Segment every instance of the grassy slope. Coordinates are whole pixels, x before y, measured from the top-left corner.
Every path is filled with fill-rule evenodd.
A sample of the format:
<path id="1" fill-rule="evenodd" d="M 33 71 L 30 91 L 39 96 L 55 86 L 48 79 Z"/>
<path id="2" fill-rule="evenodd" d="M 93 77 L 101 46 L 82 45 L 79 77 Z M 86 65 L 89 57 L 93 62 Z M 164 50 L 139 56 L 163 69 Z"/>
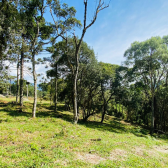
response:
<path id="1" fill-rule="evenodd" d="M 65 111 L 63 105 L 59 105 L 59 114 L 54 114 L 51 107 L 47 103 L 39 104 L 38 105 L 37 119 L 31 119 L 31 110 L 32 104 L 26 102 L 24 109 L 25 113 L 20 113 L 16 111 L 18 107 L 11 104 L 3 104 L 9 101 L 9 99 L 2 100 L 0 97 L 0 167 L 75 167 L 73 168 L 80 167 L 134 167 L 168 167 L 168 140 L 166 139 L 155 138 L 148 135 L 148 132 L 140 127 L 128 124 L 110 117 L 106 118 L 105 124 L 100 124 L 92 118 L 90 122 L 86 123 L 80 123 L 77 125 L 72 124 L 72 113 Z M 94 119 L 98 121 L 98 118 Z"/>

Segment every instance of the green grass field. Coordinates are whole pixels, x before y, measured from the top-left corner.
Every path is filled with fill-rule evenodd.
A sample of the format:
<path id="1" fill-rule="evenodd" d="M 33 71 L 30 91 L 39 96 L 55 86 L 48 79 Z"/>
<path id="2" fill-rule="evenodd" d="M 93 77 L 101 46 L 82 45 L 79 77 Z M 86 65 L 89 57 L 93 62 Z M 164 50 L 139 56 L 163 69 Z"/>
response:
<path id="1" fill-rule="evenodd" d="M 31 110 L 32 106 L 31 102 L 25 102 L 22 114 L 18 111 L 19 106 L 9 103 L 12 99 L 0 98 L 0 167 L 11 168 L 27 167 L 32 168 L 40 167 L 45 168 L 66 167 L 77 168 L 81 167 L 88 168 L 131 167 L 140 168 L 153 167 L 168 167 L 168 139 L 157 135 L 152 137 L 150 136 L 148 131 L 141 127 L 133 125 L 109 116 L 106 117 L 104 124 L 99 123 L 100 119 L 99 117 L 91 117 L 87 123 L 82 123 L 80 120 L 78 125 L 73 125 L 72 120 L 73 116 L 71 112 L 64 111 L 64 105 L 60 104 L 58 108 L 58 113 L 54 114 L 52 105 L 50 108 L 49 102 L 44 102 L 37 104 L 37 118 L 33 119 L 31 117 Z"/>

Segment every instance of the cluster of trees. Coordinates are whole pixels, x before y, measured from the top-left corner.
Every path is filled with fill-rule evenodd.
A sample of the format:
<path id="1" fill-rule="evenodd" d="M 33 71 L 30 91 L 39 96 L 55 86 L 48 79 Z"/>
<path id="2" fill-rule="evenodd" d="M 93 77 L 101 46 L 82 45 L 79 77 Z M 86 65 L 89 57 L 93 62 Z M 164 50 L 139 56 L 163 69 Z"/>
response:
<path id="1" fill-rule="evenodd" d="M 18 0 L 14 1 L 8 0 L 3 0 L 0 4 L 0 8 L 1 10 L 0 15 L 1 19 L 0 34 L 0 48 L 1 70 L 1 76 L 3 76 L 4 68 L 8 69 L 5 65 L 3 61 L 17 62 L 17 73 L 20 67 L 20 84 L 19 81 L 19 77 L 17 74 L 17 96 L 16 101 L 18 101 L 19 89 L 20 87 L 20 102 L 21 108 L 23 105 L 23 76 L 24 64 L 25 58 L 28 62 L 30 60 L 32 64 L 32 70 L 34 85 L 34 95 L 33 93 L 34 100 L 32 114 L 34 118 L 36 114 L 37 96 L 37 80 L 36 67 L 37 61 L 35 57 L 39 52 L 43 50 L 43 45 L 50 43 L 54 46 L 58 38 L 62 38 L 65 42 L 66 46 L 63 54 L 67 56 L 69 61 L 68 40 L 69 32 L 73 38 L 75 46 L 75 53 L 74 51 L 75 58 L 73 68 L 73 78 L 74 112 L 74 121 L 76 124 L 78 120 L 77 109 L 77 82 L 79 67 L 79 54 L 82 42 L 85 34 L 88 28 L 92 26 L 95 22 L 97 18 L 98 13 L 102 10 L 108 7 L 108 5 L 105 5 L 104 1 L 100 0 L 98 1 L 94 16 L 92 21 L 88 25 L 87 18 L 88 0 L 84 0 L 84 18 L 83 27 L 80 21 L 75 18 L 76 11 L 74 7 L 68 7 L 66 3 L 61 4 L 59 0 L 28 0 L 30 1 L 22 0 Z M 47 23 L 44 16 L 48 7 L 51 15 L 53 19 L 53 23 Z M 71 32 L 77 27 L 82 27 L 82 32 L 80 38 L 76 37 L 75 32 Z"/>
<path id="2" fill-rule="evenodd" d="M 103 122 L 105 114 L 113 115 L 117 117 L 125 118 L 126 120 L 134 123 L 146 125 L 151 127 L 151 134 L 155 131 L 161 132 L 163 133 L 167 131 L 168 125 L 167 101 L 168 101 L 167 91 L 168 75 L 168 36 L 164 36 L 163 38 L 159 37 L 152 37 L 152 38 L 142 42 L 135 42 L 131 44 L 131 47 L 126 50 L 124 54 L 126 61 L 122 66 L 105 63 L 97 61 L 93 50 L 84 42 L 82 42 L 79 57 L 79 69 L 77 83 L 77 92 L 78 114 L 82 115 L 84 122 L 92 115 L 98 113 L 102 114 L 101 122 Z M 58 61 L 53 64 L 53 69 L 48 71 L 48 76 L 52 77 L 52 81 L 43 85 L 50 85 L 57 86 L 51 93 L 57 92 L 51 96 L 55 100 L 57 93 L 59 101 L 64 101 L 68 108 L 74 107 L 73 98 L 73 72 L 75 45 L 73 39 L 68 38 L 69 56 L 70 59 L 68 63 L 67 55 L 62 53 L 65 48 L 65 42 L 64 40 L 60 42 L 53 48 L 48 48 L 48 50 L 53 52 L 52 58 L 62 55 Z M 56 78 L 59 79 L 58 86 L 54 82 Z M 51 76 L 55 71 L 57 72 L 57 76 Z M 47 87 L 43 88 L 46 92 Z"/>
<path id="3" fill-rule="evenodd" d="M 160 130 L 165 132 L 167 127 L 168 118 L 167 105 L 167 95 L 168 59 L 168 36 L 164 36 L 163 38 L 159 37 L 153 37 L 143 42 L 134 42 L 131 46 L 125 53 L 126 60 L 125 64 L 127 65 L 128 71 L 126 76 L 129 83 L 131 83 L 129 92 L 132 91 L 131 94 L 132 98 L 131 103 L 134 102 L 134 106 L 135 107 L 131 106 L 129 119 L 135 116 L 131 114 L 131 113 L 135 114 L 136 119 L 138 122 L 142 122 L 147 125 L 151 124 L 151 133 L 153 133 L 154 129 Z M 149 115 L 151 119 L 151 122 L 149 122 Z"/>
<path id="4" fill-rule="evenodd" d="M 143 42 L 136 42 L 132 43 L 130 48 L 125 51 L 124 55 L 126 59 L 125 63 L 121 66 L 97 61 L 94 51 L 83 40 L 85 33 L 95 22 L 100 11 L 108 7 L 102 0 L 98 1 L 97 7 L 92 20 L 88 25 L 87 21 L 87 11 L 88 1 L 84 0 L 84 20 L 82 25 L 80 21 L 75 18 L 76 11 L 74 7 L 70 7 L 66 4 L 62 4 L 57 0 L 32 0 L 28 1 L 24 0 L 13 1 L 7 0 L 3 0 L 0 4 L 0 17 L 1 21 L 0 30 L 0 62 L 1 60 L 0 73 L 1 77 L 0 82 L 0 89 L 2 89 L 2 84 L 7 81 L 8 71 L 8 66 L 6 66 L 6 61 L 10 63 L 16 62 L 17 66 L 17 80 L 12 89 L 16 95 L 16 102 L 20 94 L 20 105 L 23 106 L 23 95 L 25 84 L 23 77 L 24 67 L 24 62 L 30 61 L 32 64 L 32 68 L 28 69 L 32 74 L 34 82 L 31 89 L 34 100 L 32 112 L 34 118 L 36 114 L 37 94 L 37 82 L 36 65 L 40 62 L 46 63 L 51 66 L 46 75 L 51 79 L 50 82 L 43 82 L 38 86 L 42 89 L 40 97 L 54 101 L 55 111 L 57 113 L 57 101 L 64 101 L 66 106 L 67 110 L 73 109 L 74 115 L 74 123 L 77 123 L 80 114 L 85 122 L 92 115 L 101 114 L 101 122 L 103 122 L 106 114 L 112 115 L 126 119 L 131 122 L 146 125 L 151 127 L 151 134 L 155 131 L 166 132 L 168 128 L 168 107 L 166 102 L 168 101 L 167 87 L 168 79 L 168 36 L 160 37 L 153 37 Z M 43 46 L 50 43 L 50 46 L 45 49 L 53 55 L 50 57 L 36 60 L 35 57 L 40 51 L 43 51 Z M 44 16 L 47 7 L 50 11 L 54 23 L 47 23 Z M 80 37 L 76 37 L 74 29 L 78 27 L 82 28 L 82 32 Z"/>
<path id="5" fill-rule="evenodd" d="M 108 105 L 113 102 L 118 89 L 120 84 L 119 79 L 116 75 L 121 69 L 121 67 L 117 65 L 114 65 L 97 61 L 94 51 L 84 42 L 82 42 L 79 55 L 79 68 L 77 82 L 77 115 L 82 114 L 83 120 L 87 120 L 90 116 L 103 111 L 102 118 L 102 123 L 105 115 L 109 110 L 110 113 L 110 108 L 108 111 Z M 60 101 L 64 101 L 68 109 L 74 108 L 74 89 L 73 91 L 74 84 L 74 80 L 75 51 L 75 43 L 72 38 L 68 38 L 68 57 L 63 53 L 66 48 L 66 43 L 64 40 L 57 43 L 55 47 L 48 48 L 48 50 L 53 52 L 52 57 L 52 61 L 56 57 L 60 57 L 58 61 L 55 61 L 52 65 L 52 70 L 47 71 L 47 75 L 51 77 L 51 81 L 49 83 L 45 83 L 39 84 L 42 90 L 51 94 L 50 97 L 54 100 L 55 104 L 55 111 L 56 109 L 57 99 Z"/>

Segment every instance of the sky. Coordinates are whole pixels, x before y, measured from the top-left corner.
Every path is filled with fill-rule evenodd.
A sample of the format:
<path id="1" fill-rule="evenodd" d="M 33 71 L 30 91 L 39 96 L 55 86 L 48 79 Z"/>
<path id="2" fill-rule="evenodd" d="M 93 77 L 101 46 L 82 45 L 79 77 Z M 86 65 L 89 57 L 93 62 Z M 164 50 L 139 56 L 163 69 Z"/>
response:
<path id="1" fill-rule="evenodd" d="M 168 0 L 111 0 L 108 8 L 105 9 L 99 12 L 95 24 L 90 27 L 85 34 L 84 41 L 87 42 L 90 47 L 94 49 L 97 59 L 102 62 L 121 65 L 125 59 L 123 56 L 125 51 L 129 48 L 134 41 L 143 41 L 148 39 L 154 36 L 161 36 L 168 35 Z M 77 11 L 76 16 L 77 19 L 81 20 L 82 25 L 83 23 L 84 11 L 84 7 L 83 0 L 59 0 L 63 3 L 66 3 L 70 6 L 74 6 Z M 87 24 L 89 24 L 93 17 L 98 0 L 88 0 Z M 48 22 L 52 22 L 52 19 L 48 10 L 46 10 L 45 18 Z M 37 74 L 45 71 L 44 64 L 37 67 Z M 80 37 L 83 29 L 76 29 L 75 31 L 76 35 Z M 41 54 L 37 57 L 49 56 L 49 54 Z M 32 81 L 32 77 L 25 75 L 27 79 Z M 110 0 L 104 0 L 107 5 Z"/>
<path id="2" fill-rule="evenodd" d="M 163 36 L 168 34 L 168 0 L 111 0 L 109 8 L 107 8 L 100 12 L 96 21 L 94 25 L 87 30 L 84 40 L 93 48 L 98 59 L 100 61 L 113 64 L 121 64 L 125 59 L 123 56 L 126 49 L 128 49 L 133 41 L 143 41 L 152 37 L 153 36 Z M 65 1 L 70 5 L 76 7 L 77 13 L 77 17 L 83 22 L 83 13 L 84 9 L 83 0 L 71 0 L 69 4 L 69 0 Z M 92 0 L 92 3 L 88 4 L 90 7 L 88 13 L 88 23 L 92 18 L 95 8 L 92 6 L 95 6 L 96 0 Z M 109 1 L 105 0 L 107 3 Z"/>

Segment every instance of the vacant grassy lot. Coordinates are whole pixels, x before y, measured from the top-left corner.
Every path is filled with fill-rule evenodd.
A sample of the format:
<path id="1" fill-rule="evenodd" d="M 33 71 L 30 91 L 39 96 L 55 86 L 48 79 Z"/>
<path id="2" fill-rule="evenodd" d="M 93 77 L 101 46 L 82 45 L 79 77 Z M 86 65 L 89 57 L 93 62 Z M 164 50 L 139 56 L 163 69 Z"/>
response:
<path id="1" fill-rule="evenodd" d="M 144 168 L 149 167 L 168 167 L 168 140 L 163 137 L 151 137 L 148 133 L 148 131 L 138 126 L 134 126 L 124 122 L 108 116 L 106 119 L 104 124 L 100 124 L 97 117 L 92 117 L 89 122 L 85 123 L 80 122 L 76 125 L 72 124 L 72 113 L 64 110 L 64 106 L 60 104 L 58 108 L 58 113 L 54 115 L 53 109 L 48 102 L 39 103 L 37 107 L 37 119 L 31 119 L 31 109 L 32 105 L 31 102 L 25 102 L 23 113 L 18 112 L 18 106 L 8 103 L 11 99 L 5 99 L 1 98 L 0 101 L 0 167 L 32 167 L 30 168 L 37 167 L 47 168 L 58 167 L 72 167 L 76 168 L 83 167 L 87 168 L 92 167 L 98 168 L 113 167 L 140 167 Z"/>

